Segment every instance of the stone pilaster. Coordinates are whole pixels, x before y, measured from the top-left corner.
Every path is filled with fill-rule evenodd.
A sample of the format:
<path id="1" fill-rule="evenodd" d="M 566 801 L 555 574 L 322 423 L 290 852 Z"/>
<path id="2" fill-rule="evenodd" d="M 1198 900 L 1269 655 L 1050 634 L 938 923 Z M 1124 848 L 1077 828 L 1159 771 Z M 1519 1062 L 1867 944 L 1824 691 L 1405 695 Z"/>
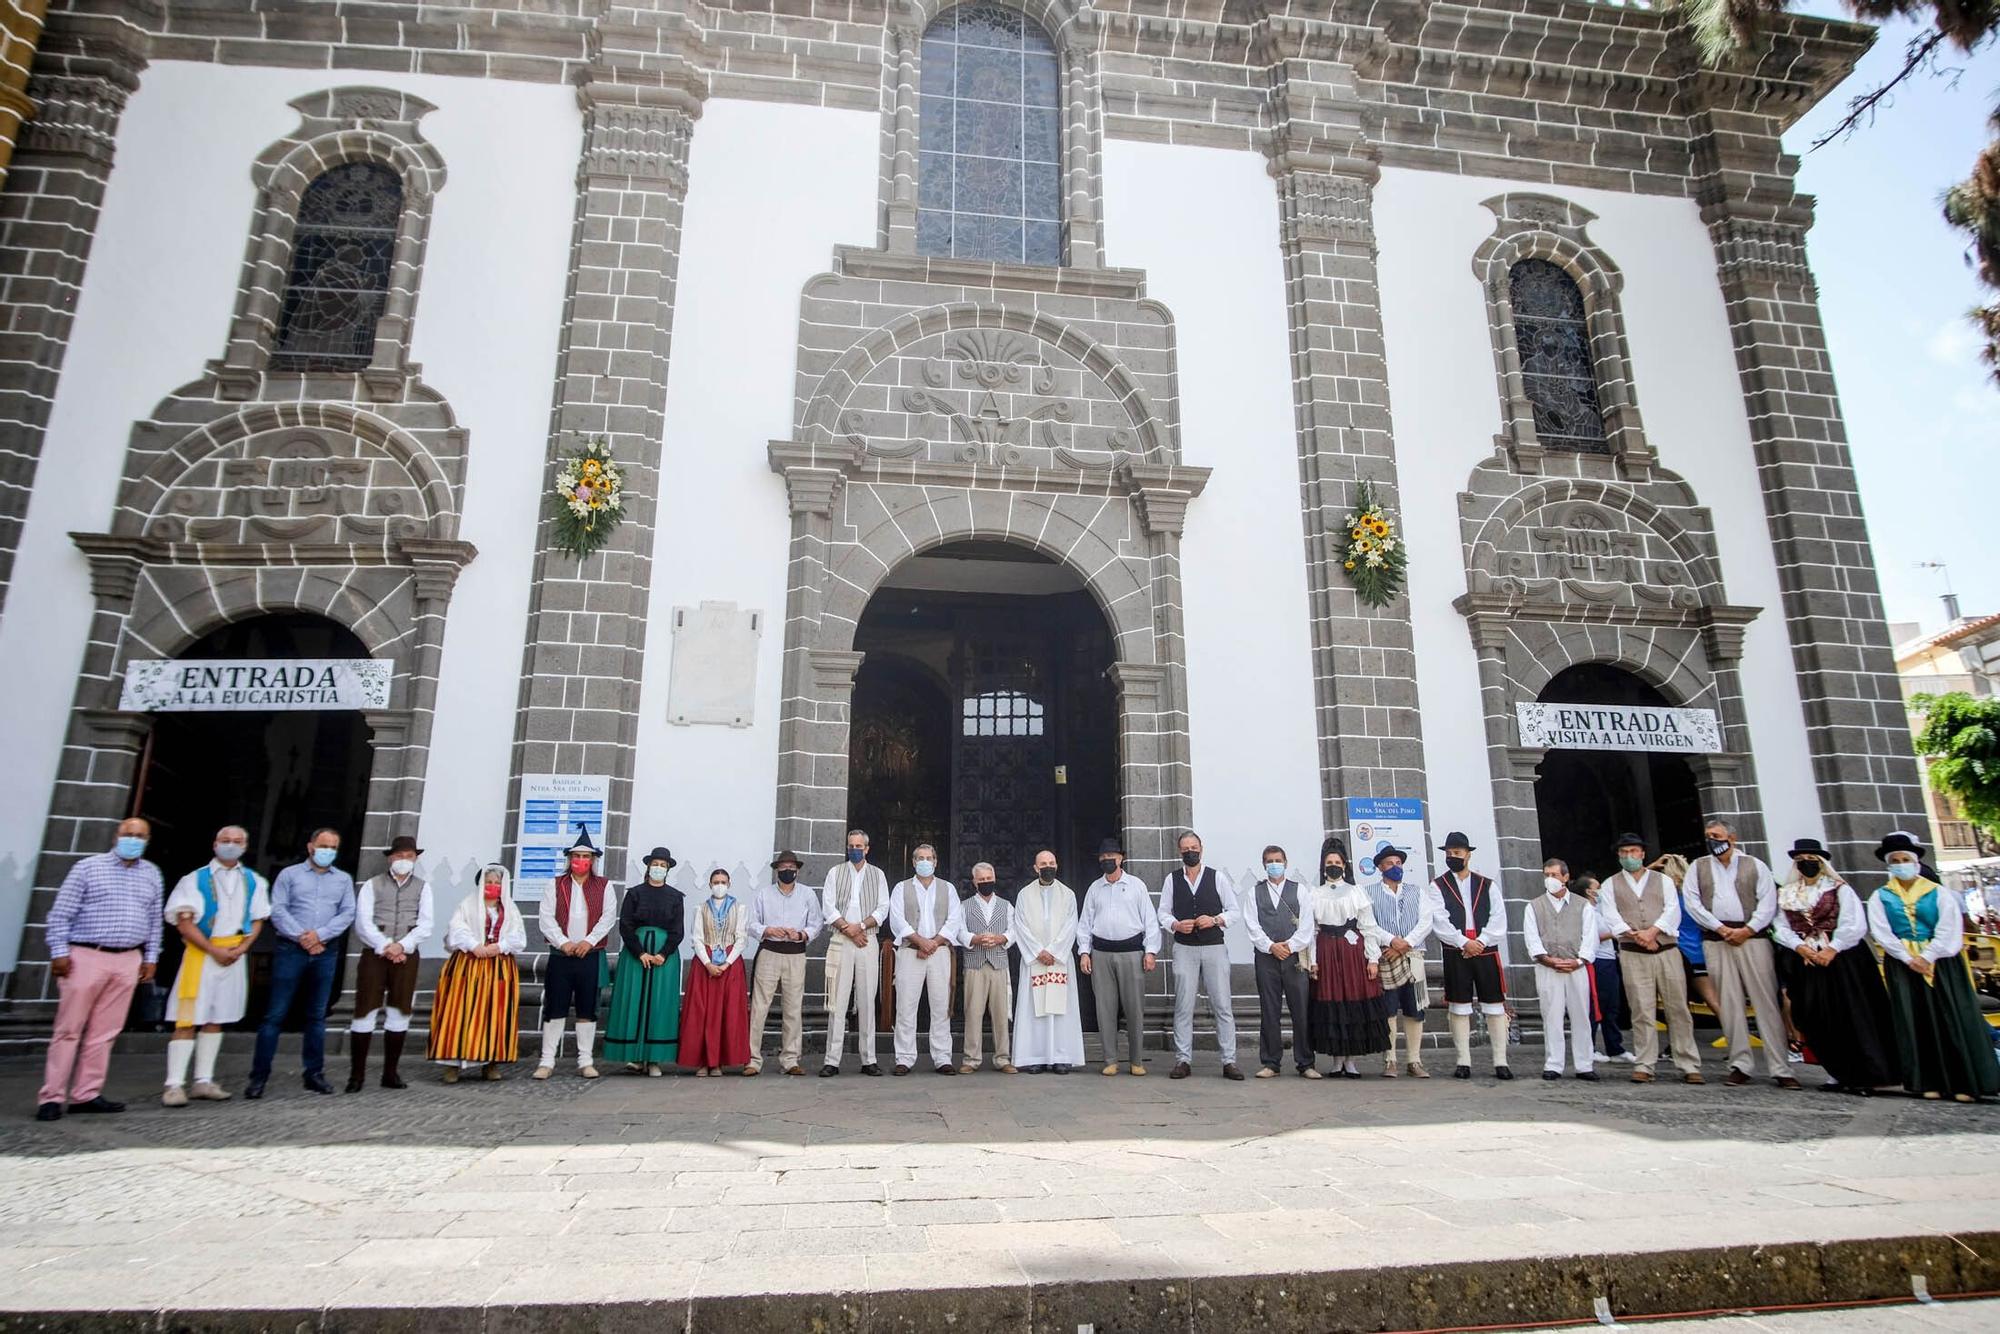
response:
<path id="1" fill-rule="evenodd" d="M 615 871 L 628 840 L 633 765 L 660 473 L 664 413 L 689 142 L 701 101 L 683 87 L 621 83 L 605 78 L 579 88 L 586 130 L 578 173 L 571 270 L 558 358 L 545 489 L 552 486 L 558 460 L 592 437 L 607 441 L 626 478 L 624 519 L 608 545 L 581 562 L 554 547 L 552 524 L 543 518 L 535 562 L 505 839 L 510 858 L 522 773 L 598 774 L 612 779 L 608 828 L 599 835 Z"/>
<path id="2" fill-rule="evenodd" d="M 1752 112 L 1711 110 L 1697 121 L 1697 196 L 1712 239 L 1743 391 L 1827 838 L 1838 866 L 1867 866 L 1880 835 L 1893 828 L 1922 830 L 1925 808 L 1871 548 L 1805 246 L 1813 202 L 1793 189 L 1797 160 L 1782 153 L 1775 126 Z"/>

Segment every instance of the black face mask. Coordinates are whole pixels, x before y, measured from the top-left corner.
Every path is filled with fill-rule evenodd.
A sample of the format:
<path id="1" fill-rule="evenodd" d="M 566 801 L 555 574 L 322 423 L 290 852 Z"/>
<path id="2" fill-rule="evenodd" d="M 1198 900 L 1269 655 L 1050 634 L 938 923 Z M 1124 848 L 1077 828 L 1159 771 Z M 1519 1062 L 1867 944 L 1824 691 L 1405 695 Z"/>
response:
<path id="1" fill-rule="evenodd" d="M 1327 882 L 1337 881 L 1344 878 L 1345 870 L 1343 863 L 1329 862 L 1323 868 L 1323 880 Z"/>
<path id="2" fill-rule="evenodd" d="M 1037 876 L 1041 883 L 1046 884 L 1053 883 L 1057 875 L 1057 868 L 1051 867 L 1043 867 L 1036 870 Z"/>
<path id="3" fill-rule="evenodd" d="M 1101 873 L 1107 876 L 1119 870 L 1119 860 L 1108 858 L 1100 858 L 1099 863 Z"/>
<path id="4" fill-rule="evenodd" d="M 785 868 L 778 871 L 776 877 L 779 882 L 785 884 L 795 883 L 798 873 L 795 869 Z"/>
<path id="5" fill-rule="evenodd" d="M 994 890 L 994 882 L 976 882 L 974 887 L 976 892 L 983 895 L 991 895 Z"/>
<path id="6" fill-rule="evenodd" d="M 1446 866 L 1449 871 L 1455 874 L 1465 871 L 1467 864 L 1467 859 L 1459 856 L 1447 856 L 1445 860 Z"/>
<path id="7" fill-rule="evenodd" d="M 1714 839 L 1708 839 L 1707 845 L 1711 853 L 1718 857 L 1729 851 L 1731 845 L 1728 840 Z"/>
<path id="8" fill-rule="evenodd" d="M 1190 868 L 1199 864 L 1201 859 L 1200 851 L 1190 852 L 1183 851 L 1180 855 L 1184 866 Z"/>
<path id="9" fill-rule="evenodd" d="M 1822 862 L 1816 858 L 1799 858 L 1794 861 L 1801 875 L 1807 878 L 1815 878 L 1819 875 L 1822 868 Z"/>

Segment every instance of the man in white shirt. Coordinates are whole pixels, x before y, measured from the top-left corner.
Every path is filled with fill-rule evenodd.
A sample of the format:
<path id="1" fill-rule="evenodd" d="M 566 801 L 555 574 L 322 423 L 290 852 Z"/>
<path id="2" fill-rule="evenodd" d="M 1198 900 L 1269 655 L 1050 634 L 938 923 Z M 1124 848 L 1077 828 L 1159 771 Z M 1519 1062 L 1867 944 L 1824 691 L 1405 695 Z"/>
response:
<path id="1" fill-rule="evenodd" d="M 177 929 L 185 948 L 170 1000 L 174 1027 L 168 1046 L 168 1075 L 161 1102 L 168 1107 L 185 1107 L 190 1099 L 220 1101 L 231 1098 L 214 1080 L 224 1025 L 242 1020 L 247 1006 L 248 966 L 242 962 L 271 913 L 269 885 L 242 862 L 249 837 L 243 827 L 231 825 L 216 831 L 212 858 L 204 867 L 183 877 L 164 903 L 164 920 Z M 184 1087 L 192 1061 L 194 1081 L 191 1090 Z"/>
<path id="2" fill-rule="evenodd" d="M 1598 940 L 1598 918 L 1590 902 L 1568 891 L 1569 867 L 1561 858 L 1544 862 L 1544 893 L 1531 901 L 1522 921 L 1523 944 L 1535 964 L 1536 987 L 1544 1033 L 1545 1055 L 1544 1080 L 1560 1080 L 1564 1062 L 1564 1022 L 1568 1022 L 1571 1057 L 1577 1079 L 1597 1082 L 1591 1036 L 1591 962 Z"/>
<path id="3" fill-rule="evenodd" d="M 1777 992 L 1775 964 L 1766 932 L 1776 914 L 1777 894 L 1774 876 L 1767 865 L 1739 849 L 1735 828 L 1723 819 L 1710 819 L 1703 830 L 1710 852 L 1692 862 L 1682 887 L 1683 907 L 1702 929 L 1704 955 L 1721 1002 L 1723 1027 L 1729 1043 L 1731 1072 L 1724 1082 L 1734 1087 L 1750 1083 L 1755 1061 L 1745 1003 L 1753 1007 L 1767 1073 L 1781 1089 L 1801 1088 L 1786 1059 L 1789 1041 Z"/>
<path id="4" fill-rule="evenodd" d="M 548 950 L 544 979 L 542 1049 L 533 1079 L 550 1079 L 559 1052 L 569 1011 L 575 1009 L 579 1074 L 586 1079 L 598 1078 L 593 1056 L 599 994 L 604 980 L 604 942 L 617 918 L 616 895 L 605 877 L 597 873 L 598 849 L 586 828 L 579 826 L 578 837 L 567 851 L 567 873 L 557 877 L 542 893 L 538 923 Z"/>
<path id="5" fill-rule="evenodd" d="M 882 1074 L 877 1061 L 877 1012 L 881 959 L 876 932 L 887 918 L 888 883 L 883 872 L 867 860 L 871 840 L 865 831 L 853 829 L 846 834 L 846 858 L 830 873 L 823 891 L 823 917 L 831 929 L 825 957 L 827 1040 L 821 1077 L 837 1076 L 844 1051 L 849 1004 L 856 1010 L 861 1073 L 870 1077 Z"/>
<path id="6" fill-rule="evenodd" d="M 1646 842 L 1639 834 L 1621 834 L 1614 850 L 1621 869 L 1604 882 L 1599 904 L 1602 927 L 1617 941 L 1622 987 L 1632 1013 L 1632 1048 L 1636 1062 L 1631 1082 L 1653 1082 L 1660 1040 L 1655 1025 L 1655 1010 L 1665 1013 L 1671 1057 L 1686 1084 L 1704 1084 L 1687 995 L 1686 978 L 1678 942 L 1681 919 L 1681 895 L 1662 872 L 1648 868 Z"/>
<path id="7" fill-rule="evenodd" d="M 963 907 L 953 884 L 936 876 L 936 851 L 929 843 L 913 848 L 913 876 L 897 884 L 890 894 L 889 919 L 896 946 L 895 985 L 894 1075 L 907 1075 L 917 1060 L 917 1019 L 920 1000 L 928 999 L 930 1052 L 935 1074 L 954 1075 L 950 1018 L 953 948 L 964 929 Z"/>
<path id="8" fill-rule="evenodd" d="M 1443 977 L 1456 1059 L 1454 1079 L 1471 1078 L 1470 1043 L 1474 1001 L 1483 1014 L 1497 1080 L 1512 1080 L 1507 1047 L 1509 1028 L 1499 951 L 1507 930 L 1504 904 L 1498 883 L 1470 869 L 1469 860 L 1473 848 L 1464 832 L 1448 832 L 1443 847 L 1446 868 L 1426 893 L 1435 935 L 1443 946 Z"/>
<path id="9" fill-rule="evenodd" d="M 430 885 L 415 873 L 423 851 L 411 835 L 396 836 L 387 852 L 388 869 L 358 887 L 354 932 L 362 948 L 355 974 L 355 1008 L 350 1030 L 350 1071 L 345 1092 L 358 1094 L 365 1086 L 367 1058 L 378 1018 L 385 1032 L 381 1086 L 386 1089 L 406 1088 L 398 1070 L 411 1017 L 420 964 L 419 949 L 433 931 L 433 897 Z"/>
<path id="10" fill-rule="evenodd" d="M 741 1073 L 748 1077 L 761 1073 L 766 1024 L 774 999 L 782 1001 L 780 1067 L 789 1076 L 802 1076 L 803 1036 L 802 1021 L 807 948 L 824 927 L 820 896 L 796 883 L 804 862 L 796 852 L 780 851 L 771 862 L 774 881 L 761 885 L 752 897 L 745 925 L 746 937 L 758 943 L 749 1020 L 751 1059 Z"/>
<path id="11" fill-rule="evenodd" d="M 1206 994 L 1212 1021 L 1216 1027 L 1224 1078 L 1241 1081 L 1244 1077 L 1236 1063 L 1236 1036 L 1230 980 L 1230 967 L 1224 933 L 1229 922 L 1239 914 L 1237 900 L 1225 877 L 1203 862 L 1203 841 L 1192 831 L 1186 831 L 1177 842 L 1181 865 L 1172 871 L 1162 891 L 1157 912 L 1161 931 L 1173 935 L 1173 956 L 1175 1065 L 1169 1075 L 1173 1080 L 1190 1077 L 1193 1052 L 1193 1022 L 1197 988 Z"/>
<path id="12" fill-rule="evenodd" d="M 1004 1074 L 1018 1073 L 1010 1057 L 1010 1023 L 1012 996 L 1009 950 L 1016 942 L 1013 927 L 1013 905 L 996 894 L 997 873 L 992 864 L 982 861 L 972 867 L 973 894 L 961 902 L 963 920 L 956 943 L 963 952 L 961 961 L 964 974 L 964 1053 L 960 1074 L 976 1074 L 982 1065 L 984 1027 L 991 1023 L 995 1069 Z"/>
<path id="13" fill-rule="evenodd" d="M 1100 877 L 1089 887 L 1078 923 L 1079 969 L 1091 978 L 1104 1064 L 1100 1073 L 1107 1076 L 1118 1074 L 1115 1048 L 1120 1010 L 1124 1013 L 1128 1069 L 1132 1075 L 1145 1076 L 1142 1058 L 1144 1004 L 1143 975 L 1154 971 L 1162 937 L 1157 911 L 1145 884 L 1124 870 L 1124 853 L 1120 839 L 1106 838 L 1099 849 Z"/>
<path id="14" fill-rule="evenodd" d="M 1284 1008 L 1289 1007 L 1292 1024 L 1292 1049 L 1295 1068 L 1302 1077 L 1317 1078 L 1309 1032 L 1310 975 L 1304 966 L 1314 943 L 1315 927 L 1309 890 L 1289 871 L 1287 853 L 1275 843 L 1263 849 L 1264 878 L 1257 883 L 1243 918 L 1254 949 L 1254 964 L 1260 1010 L 1258 1079 L 1271 1078 L 1278 1075 L 1282 1061 Z"/>

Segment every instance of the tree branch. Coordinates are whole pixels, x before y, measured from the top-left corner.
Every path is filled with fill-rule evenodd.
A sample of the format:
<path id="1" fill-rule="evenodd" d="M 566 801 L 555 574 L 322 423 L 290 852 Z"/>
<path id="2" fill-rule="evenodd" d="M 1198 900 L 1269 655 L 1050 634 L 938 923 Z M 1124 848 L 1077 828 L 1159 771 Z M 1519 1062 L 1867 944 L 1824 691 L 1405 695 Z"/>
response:
<path id="1" fill-rule="evenodd" d="M 1865 121 L 1871 122 L 1877 109 L 1899 85 L 1921 70 L 1941 73 L 1934 68 L 1937 49 L 1947 40 L 1944 32 L 1935 29 L 1911 40 L 1906 50 L 1902 68 L 1891 78 L 1869 92 L 1855 98 L 1850 103 L 1847 112 L 1836 126 L 1814 141 L 1809 151 L 1816 151 L 1830 143 L 1851 133 Z"/>

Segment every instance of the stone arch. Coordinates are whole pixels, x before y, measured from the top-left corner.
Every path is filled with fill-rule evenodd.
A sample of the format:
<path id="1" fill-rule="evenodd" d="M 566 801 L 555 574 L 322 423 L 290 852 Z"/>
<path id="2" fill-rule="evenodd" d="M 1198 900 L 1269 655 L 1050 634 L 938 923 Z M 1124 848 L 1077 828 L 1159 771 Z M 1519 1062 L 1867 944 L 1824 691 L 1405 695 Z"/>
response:
<path id="1" fill-rule="evenodd" d="M 373 656 L 396 659 L 402 668 L 416 636 L 410 570 L 384 567 L 358 572 L 342 567 L 215 567 L 195 565 L 158 565 L 143 572 L 124 629 L 116 666 L 121 672 L 126 660 L 140 656 L 174 657 L 221 626 L 272 612 L 302 612 L 325 617 L 353 633 Z M 407 688 L 408 672 L 398 671 L 398 688 Z"/>

